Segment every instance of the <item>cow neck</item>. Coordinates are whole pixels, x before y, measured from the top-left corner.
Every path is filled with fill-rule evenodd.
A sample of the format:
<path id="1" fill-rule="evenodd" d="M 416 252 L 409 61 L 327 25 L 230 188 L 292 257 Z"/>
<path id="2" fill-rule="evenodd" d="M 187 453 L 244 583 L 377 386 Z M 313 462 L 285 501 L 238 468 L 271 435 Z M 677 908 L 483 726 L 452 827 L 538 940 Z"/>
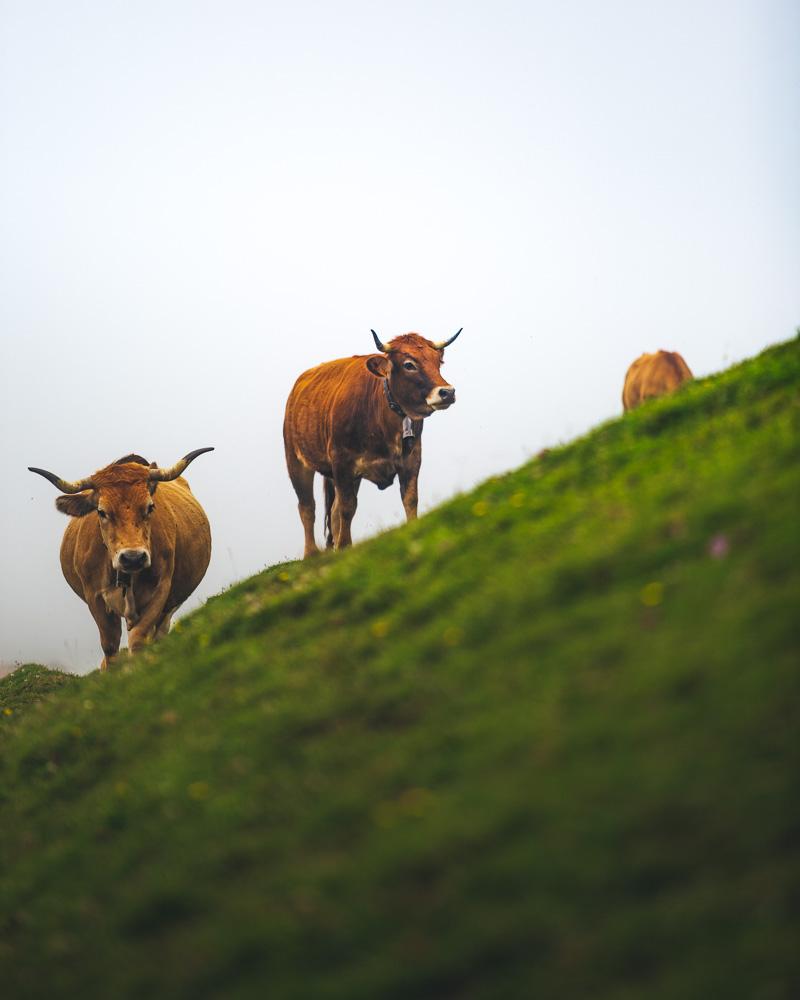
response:
<path id="1" fill-rule="evenodd" d="M 383 385 L 385 394 L 389 408 L 403 419 L 407 419 L 407 415 L 394 398 L 390 389 L 388 376 L 383 378 Z"/>
<path id="2" fill-rule="evenodd" d="M 137 610 L 134 592 L 134 579 L 132 575 L 118 569 L 114 571 L 112 567 L 115 577 L 114 589 L 121 591 L 122 601 L 122 613 L 126 620 L 126 624 L 129 629 L 138 621 L 139 617 Z"/>
<path id="3" fill-rule="evenodd" d="M 408 451 L 413 443 L 415 435 L 412 421 L 394 398 L 390 389 L 388 377 L 384 377 L 383 382 L 384 391 L 388 405 L 392 411 L 396 413 L 402 419 L 402 446 L 404 452 Z"/>

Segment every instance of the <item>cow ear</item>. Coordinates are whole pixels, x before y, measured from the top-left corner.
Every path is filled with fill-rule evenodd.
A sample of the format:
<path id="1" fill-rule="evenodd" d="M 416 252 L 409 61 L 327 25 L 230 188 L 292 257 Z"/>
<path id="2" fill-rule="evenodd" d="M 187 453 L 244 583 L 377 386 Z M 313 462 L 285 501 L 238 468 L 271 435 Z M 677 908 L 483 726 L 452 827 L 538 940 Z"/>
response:
<path id="1" fill-rule="evenodd" d="M 388 377 L 391 371 L 391 363 L 387 357 L 382 355 L 372 355 L 367 358 L 366 363 L 367 368 L 374 376 L 383 378 Z"/>
<path id="2" fill-rule="evenodd" d="M 82 517 L 92 512 L 96 509 L 96 502 L 94 501 L 92 493 L 80 493 L 69 495 L 61 495 L 57 497 L 55 503 L 57 510 L 71 517 Z"/>

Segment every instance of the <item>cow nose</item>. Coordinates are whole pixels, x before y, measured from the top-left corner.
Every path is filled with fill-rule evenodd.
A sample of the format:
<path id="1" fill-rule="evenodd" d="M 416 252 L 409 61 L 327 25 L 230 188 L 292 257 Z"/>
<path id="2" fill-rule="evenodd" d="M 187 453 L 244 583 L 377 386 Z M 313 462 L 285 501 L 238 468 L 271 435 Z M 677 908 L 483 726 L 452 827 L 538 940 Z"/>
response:
<path id="1" fill-rule="evenodd" d="M 451 385 L 446 387 L 440 387 L 438 391 L 442 401 L 449 402 L 453 402 L 455 399 L 455 389 Z"/>
<path id="2" fill-rule="evenodd" d="M 149 556 L 146 550 L 140 549 L 129 549 L 120 551 L 118 558 L 120 567 L 126 571 L 136 571 L 146 567 L 149 562 Z"/>

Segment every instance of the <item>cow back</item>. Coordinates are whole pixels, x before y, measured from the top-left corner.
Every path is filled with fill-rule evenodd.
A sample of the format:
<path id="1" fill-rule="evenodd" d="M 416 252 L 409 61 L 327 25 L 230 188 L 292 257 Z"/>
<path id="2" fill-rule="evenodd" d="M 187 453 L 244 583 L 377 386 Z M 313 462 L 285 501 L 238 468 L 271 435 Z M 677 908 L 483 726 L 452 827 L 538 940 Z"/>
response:
<path id="1" fill-rule="evenodd" d="M 684 382 L 693 378 L 692 373 L 682 356 L 677 352 L 670 352 L 661 350 L 653 354 L 643 354 L 631 364 L 626 374 L 623 390 L 622 400 L 625 411 L 635 408 L 647 399 L 656 398 L 672 392 Z"/>

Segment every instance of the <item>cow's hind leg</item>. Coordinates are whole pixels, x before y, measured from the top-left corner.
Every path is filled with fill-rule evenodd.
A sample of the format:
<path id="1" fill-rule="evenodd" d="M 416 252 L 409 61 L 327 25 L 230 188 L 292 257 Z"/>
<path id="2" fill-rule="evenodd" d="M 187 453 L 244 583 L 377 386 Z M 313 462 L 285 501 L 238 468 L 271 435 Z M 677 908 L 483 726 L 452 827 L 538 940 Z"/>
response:
<path id="1" fill-rule="evenodd" d="M 298 498 L 298 508 L 305 534 L 304 559 L 319 552 L 314 536 L 315 504 L 313 487 L 314 471 L 306 467 L 293 455 L 287 453 L 287 467 L 291 481 Z"/>
<path id="2" fill-rule="evenodd" d="M 154 639 L 158 639 L 168 634 L 171 624 L 172 615 L 174 614 L 174 609 L 165 613 L 157 625 L 155 632 Z"/>
<path id="3" fill-rule="evenodd" d="M 326 548 L 331 549 L 334 544 L 334 530 L 332 522 L 332 513 L 335 497 L 335 487 L 332 479 L 328 477 L 324 477 L 325 516 Z"/>
<path id="4" fill-rule="evenodd" d="M 326 548 L 333 548 L 340 529 L 340 518 L 339 511 L 334 508 L 335 495 L 336 495 L 334 483 L 332 479 L 325 477 L 325 487 L 326 521 Z M 353 489 L 354 494 L 357 498 L 359 488 L 362 480 L 358 477 L 354 482 Z"/>

